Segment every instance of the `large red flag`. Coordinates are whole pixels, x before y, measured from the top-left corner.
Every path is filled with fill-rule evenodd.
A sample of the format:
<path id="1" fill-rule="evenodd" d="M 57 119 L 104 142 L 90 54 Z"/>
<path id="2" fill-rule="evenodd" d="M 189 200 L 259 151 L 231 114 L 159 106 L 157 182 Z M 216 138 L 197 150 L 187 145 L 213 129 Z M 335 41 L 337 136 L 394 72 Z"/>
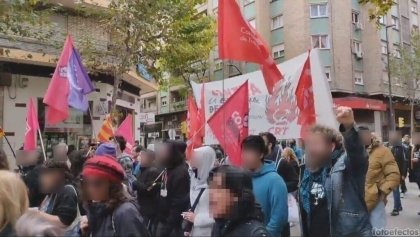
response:
<path id="1" fill-rule="evenodd" d="M 229 157 L 229 161 L 234 165 L 239 166 L 241 165 L 241 143 L 248 135 L 248 116 L 249 112 L 248 91 L 248 80 L 242 85 L 241 85 L 233 95 L 227 99 L 225 103 L 218 109 L 208 121 L 208 123 L 218 141 Z"/>
<path id="2" fill-rule="evenodd" d="M 202 144 L 202 139 L 201 132 L 199 131 L 203 130 L 203 126 L 205 125 L 201 123 L 200 113 L 195 100 L 193 96 L 190 95 L 188 98 L 188 108 L 187 127 L 188 131 L 187 154 L 187 158 L 190 159 L 194 148 L 199 148 Z"/>
<path id="3" fill-rule="evenodd" d="M 27 151 L 32 151 L 37 149 L 37 134 L 39 127 L 38 119 L 37 116 L 37 112 L 34 106 L 33 100 L 32 97 L 29 101 L 28 106 L 26 118 L 26 128 L 24 140 L 24 150 Z"/>
<path id="4" fill-rule="evenodd" d="M 47 105 L 46 120 L 48 124 L 56 124 L 63 121 L 67 119 L 69 114 L 68 102 L 69 88 L 69 82 L 67 78 L 67 68 L 70 57 L 72 52 L 73 44 L 72 39 L 69 34 L 66 39 L 63 50 L 60 57 L 49 85 L 43 101 Z"/>
<path id="5" fill-rule="evenodd" d="M 239 7 L 235 0 L 219 0 L 218 21 L 218 37 L 219 57 L 222 59 L 226 59 L 251 62 L 260 64 L 261 68 L 266 84 L 269 93 L 272 93 L 274 85 L 283 78 L 275 62 L 272 57 L 268 48 L 262 38 L 252 26 L 246 21 L 242 15 Z"/>
<path id="6" fill-rule="evenodd" d="M 134 145 L 133 126 L 133 119 L 131 114 L 128 114 L 125 119 L 118 128 L 115 133 L 117 135 L 123 136 L 126 140 L 127 141 L 126 148 L 124 152 L 131 154 L 132 153 L 132 149 Z"/>
<path id="7" fill-rule="evenodd" d="M 301 126 L 301 137 L 305 137 L 308 128 L 316 122 L 315 107 L 313 89 L 311 72 L 310 57 L 310 51 L 308 57 L 303 67 L 295 93 L 297 100 L 297 104 L 300 111 L 299 115 L 298 122 Z"/>

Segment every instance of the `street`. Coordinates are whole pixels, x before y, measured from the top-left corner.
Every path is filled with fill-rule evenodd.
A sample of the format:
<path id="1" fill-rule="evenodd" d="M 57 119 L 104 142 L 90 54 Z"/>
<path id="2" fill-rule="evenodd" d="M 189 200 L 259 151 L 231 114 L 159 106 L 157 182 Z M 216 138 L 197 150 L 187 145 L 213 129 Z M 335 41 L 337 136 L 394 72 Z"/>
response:
<path id="1" fill-rule="evenodd" d="M 408 191 L 405 197 L 401 199 L 403 210 L 399 216 L 392 217 L 390 214 L 393 208 L 393 199 L 392 192 L 388 197 L 388 203 L 386 207 L 387 213 L 387 229 L 395 229 L 393 228 L 404 229 L 408 228 L 411 229 L 420 229 L 420 216 L 417 215 L 417 212 L 420 212 L 420 204 L 419 206 L 420 199 L 419 194 L 420 196 L 420 191 L 415 183 L 409 183 L 407 178 L 407 185 Z M 300 236 L 300 229 L 299 224 L 297 224 L 291 228 L 291 236 Z"/>
<path id="2" fill-rule="evenodd" d="M 393 201 L 392 192 L 388 197 L 389 202 L 386 207 L 388 216 L 387 219 L 387 229 L 395 228 L 406 229 L 404 228 L 419 229 L 420 227 L 420 216 L 417 215 L 417 212 L 420 212 L 420 208 L 419 203 L 420 199 L 419 195 L 420 193 L 418 188 L 416 184 L 412 183 L 407 183 L 408 192 L 406 196 L 402 200 L 401 198 L 403 209 L 399 216 L 393 217 L 389 215 L 393 208 Z"/>

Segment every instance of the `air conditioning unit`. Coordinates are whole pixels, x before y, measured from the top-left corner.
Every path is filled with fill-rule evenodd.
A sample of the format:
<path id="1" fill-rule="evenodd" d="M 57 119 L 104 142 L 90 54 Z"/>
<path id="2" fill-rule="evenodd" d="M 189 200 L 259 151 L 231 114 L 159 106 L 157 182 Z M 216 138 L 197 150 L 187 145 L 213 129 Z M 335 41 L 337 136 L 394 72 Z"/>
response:
<path id="1" fill-rule="evenodd" d="M 356 25 L 356 29 L 361 30 L 363 29 L 363 26 L 361 22 L 357 22 Z"/>
<path id="2" fill-rule="evenodd" d="M 357 59 L 362 59 L 363 57 L 363 52 L 359 51 L 355 52 L 355 54 Z"/>

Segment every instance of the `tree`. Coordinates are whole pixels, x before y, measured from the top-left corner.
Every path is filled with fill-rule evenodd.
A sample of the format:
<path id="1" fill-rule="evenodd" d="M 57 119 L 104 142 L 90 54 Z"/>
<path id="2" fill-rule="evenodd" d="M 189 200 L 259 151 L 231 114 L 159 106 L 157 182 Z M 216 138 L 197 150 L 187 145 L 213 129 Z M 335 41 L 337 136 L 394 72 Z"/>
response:
<path id="1" fill-rule="evenodd" d="M 114 89 L 112 99 L 112 107 L 114 112 L 119 87 L 124 74 L 132 70 L 135 65 L 143 64 L 158 84 L 163 82 L 164 75 L 172 74 L 176 77 L 183 77 L 199 70 L 193 70 L 193 63 L 203 64 L 211 49 L 213 38 L 210 33 L 214 31 L 214 25 L 211 18 L 204 16 L 198 16 L 195 7 L 205 0 L 111 0 L 109 7 L 100 14 L 95 16 L 110 35 L 111 41 L 107 52 L 98 52 L 89 47 L 81 49 L 83 59 L 88 58 L 89 64 L 99 70 L 108 70 L 114 74 Z M 84 9 L 84 14 L 89 14 L 90 9 Z"/>
<path id="2" fill-rule="evenodd" d="M 397 78 L 402 85 L 407 93 L 407 99 L 409 100 L 411 107 L 411 132 L 414 132 L 414 105 L 420 101 L 417 97 L 417 90 L 419 89 L 420 81 L 420 36 L 419 32 L 413 32 L 411 38 L 410 46 L 400 46 L 397 51 L 397 54 L 392 55 L 390 62 L 390 66 L 393 78 Z"/>
<path id="3" fill-rule="evenodd" d="M 372 20 L 376 20 L 380 17 L 386 15 L 391 8 L 394 3 L 394 0 L 359 0 L 359 3 L 370 6 L 369 13 L 369 18 Z"/>
<path id="4" fill-rule="evenodd" d="M 0 34 L 4 35 L 10 39 L 17 37 L 31 37 L 39 40 L 43 40 L 47 39 L 51 36 L 52 32 L 48 27 L 50 14 L 54 9 L 51 5 L 47 5 L 45 0 L 30 0 L 14 1 L 0 0 Z M 45 29 L 43 30 L 34 30 L 34 28 L 38 29 L 42 27 Z"/>
<path id="5" fill-rule="evenodd" d="M 165 46 L 162 56 L 162 67 L 174 77 L 180 77 L 184 83 L 190 86 L 190 81 L 195 80 L 203 82 L 208 75 L 209 55 L 215 44 L 215 25 L 214 19 L 203 16 L 197 16 L 193 14 L 189 14 L 183 19 L 174 23 L 174 28 L 177 33 L 177 37 L 170 38 Z"/>

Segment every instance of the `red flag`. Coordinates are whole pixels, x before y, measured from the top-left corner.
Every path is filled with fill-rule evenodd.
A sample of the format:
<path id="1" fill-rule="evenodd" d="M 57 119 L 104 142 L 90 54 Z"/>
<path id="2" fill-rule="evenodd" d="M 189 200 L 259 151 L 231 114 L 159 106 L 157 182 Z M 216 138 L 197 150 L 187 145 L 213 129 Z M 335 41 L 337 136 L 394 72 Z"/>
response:
<path id="1" fill-rule="evenodd" d="M 310 57 L 310 51 L 308 57 L 303 67 L 295 93 L 297 100 L 297 105 L 300 111 L 299 115 L 298 122 L 301 126 L 301 137 L 305 137 L 306 132 L 308 128 L 316 122 L 315 107 L 313 89 L 311 72 Z"/>
<path id="2" fill-rule="evenodd" d="M 260 64 L 261 68 L 266 84 L 269 93 L 272 93 L 274 85 L 283 78 L 266 44 L 254 28 L 246 21 L 242 15 L 239 7 L 235 0 L 219 0 L 218 21 L 218 34 L 219 56 L 222 59 L 226 59 L 251 62 Z"/>
<path id="3" fill-rule="evenodd" d="M 67 119 L 69 114 L 68 103 L 69 86 L 69 82 L 67 79 L 67 67 L 73 46 L 72 36 L 68 35 L 65 42 L 64 47 L 56 67 L 52 78 L 49 85 L 43 101 L 47 106 L 46 120 L 48 124 L 56 124 L 63 121 Z"/>
<path id="4" fill-rule="evenodd" d="M 187 158 L 190 159 L 194 148 L 199 148 L 202 144 L 202 138 L 201 133 L 200 131 L 204 129 L 200 126 L 204 126 L 204 124 L 201 124 L 201 119 L 199 115 L 199 110 L 197 107 L 196 102 L 193 96 L 190 95 L 188 98 L 188 111 L 187 124 L 188 132 L 187 153 Z"/>
<path id="5" fill-rule="evenodd" d="M 37 134 L 39 127 L 39 125 L 37 116 L 37 112 L 34 106 L 34 104 L 32 98 L 29 100 L 26 118 L 26 128 L 24 140 L 24 149 L 25 151 L 29 151 L 36 150 L 37 148 Z"/>
<path id="6" fill-rule="evenodd" d="M 248 136 L 248 116 L 249 112 L 248 95 L 248 81 L 246 81 L 232 96 L 228 98 L 224 104 L 218 109 L 208 121 L 208 123 L 218 141 L 229 157 L 229 161 L 234 165 L 239 166 L 241 165 L 241 141 Z"/>
<path id="7" fill-rule="evenodd" d="M 133 119 L 131 114 L 128 114 L 124 121 L 123 121 L 119 127 L 116 132 L 116 136 L 117 135 L 123 136 L 126 140 L 127 141 L 126 148 L 124 152 L 131 154 L 132 153 L 132 149 L 134 145 L 133 126 Z"/>

